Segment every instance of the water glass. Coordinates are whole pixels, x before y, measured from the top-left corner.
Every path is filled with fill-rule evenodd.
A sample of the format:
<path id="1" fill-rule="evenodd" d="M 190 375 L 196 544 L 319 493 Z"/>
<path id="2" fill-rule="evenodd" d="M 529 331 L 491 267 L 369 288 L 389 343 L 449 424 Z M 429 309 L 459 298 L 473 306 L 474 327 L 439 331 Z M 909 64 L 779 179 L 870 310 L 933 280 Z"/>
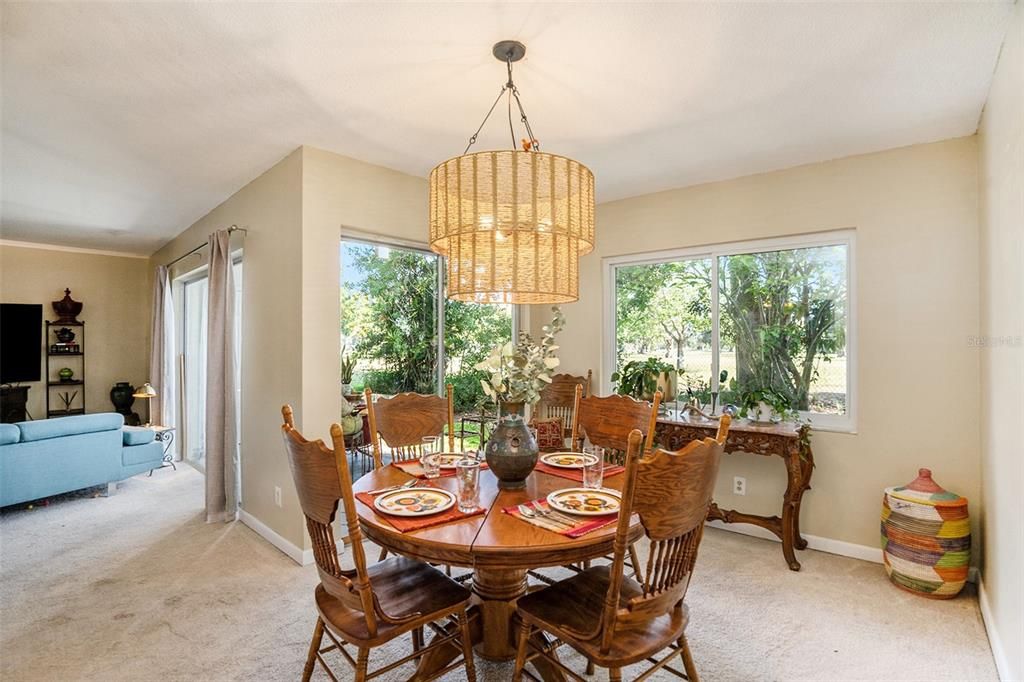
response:
<path id="1" fill-rule="evenodd" d="M 440 475 L 440 456 L 439 452 L 440 436 L 428 436 L 421 439 L 421 451 L 420 464 L 424 471 L 424 474 L 427 479 L 437 479 Z"/>
<path id="2" fill-rule="evenodd" d="M 603 447 L 590 445 L 583 447 L 583 455 L 590 455 L 585 459 L 582 472 L 583 474 L 583 487 L 590 489 L 598 489 L 602 487 L 603 481 L 604 460 L 605 452 Z"/>
<path id="3" fill-rule="evenodd" d="M 460 512 L 467 513 L 475 511 L 479 506 L 480 461 L 467 456 L 455 463 L 458 506 Z"/>

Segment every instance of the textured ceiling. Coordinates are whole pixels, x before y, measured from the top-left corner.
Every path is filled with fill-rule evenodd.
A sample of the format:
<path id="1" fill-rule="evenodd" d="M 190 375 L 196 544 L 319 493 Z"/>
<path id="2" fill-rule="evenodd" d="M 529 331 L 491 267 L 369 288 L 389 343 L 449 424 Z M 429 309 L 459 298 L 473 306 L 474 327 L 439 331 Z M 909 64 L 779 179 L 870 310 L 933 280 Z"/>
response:
<path id="1" fill-rule="evenodd" d="M 854 3 L 803 4 L 393 4 L 3 3 L 2 218 L 3 238 L 150 253 L 299 145 L 312 145 L 424 177 L 435 163 L 460 153 L 502 84 L 504 68 L 489 55 L 492 42 L 511 37 L 527 43 L 528 55 L 516 68 L 516 80 L 542 148 L 582 160 L 596 173 L 599 201 L 973 133 L 983 107 L 1011 3 Z M 509 145 L 505 112 L 500 107 L 476 147 L 483 149 Z"/>

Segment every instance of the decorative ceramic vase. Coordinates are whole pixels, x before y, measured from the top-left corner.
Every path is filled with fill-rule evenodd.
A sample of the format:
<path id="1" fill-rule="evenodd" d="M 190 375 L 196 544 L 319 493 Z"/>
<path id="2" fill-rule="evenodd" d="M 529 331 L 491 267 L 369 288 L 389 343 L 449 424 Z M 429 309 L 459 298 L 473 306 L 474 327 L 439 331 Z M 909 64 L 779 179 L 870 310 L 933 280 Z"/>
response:
<path id="1" fill-rule="evenodd" d="M 485 458 L 490 469 L 498 479 L 500 488 L 511 489 L 525 487 L 526 479 L 533 470 L 538 460 L 539 450 L 536 441 L 524 421 L 524 403 L 502 403 L 499 407 L 499 422 L 485 445 Z"/>
<path id="2" fill-rule="evenodd" d="M 68 343 L 72 342 L 75 338 L 75 333 L 70 329 L 66 327 L 62 327 L 55 332 L 57 340 L 61 343 Z"/>
<path id="3" fill-rule="evenodd" d="M 965 584 L 969 568 L 971 539 L 967 499 L 945 490 L 932 479 L 930 470 L 922 468 L 915 480 L 904 486 L 885 488 L 881 518 L 881 540 L 885 570 L 894 584 L 902 589 L 931 598 L 946 599 L 956 596 Z"/>
<path id="4" fill-rule="evenodd" d="M 131 409 L 135 399 L 133 396 L 135 389 L 129 382 L 117 382 L 110 392 L 110 398 L 117 412 L 127 416 L 132 414 Z"/>
<path id="5" fill-rule="evenodd" d="M 59 370 L 58 375 L 62 382 L 67 382 L 73 380 L 74 372 L 71 368 L 65 367 Z"/>
<path id="6" fill-rule="evenodd" d="M 70 289 L 65 289 L 65 295 L 63 299 L 59 301 L 53 301 L 51 304 L 58 317 L 57 324 L 78 324 L 77 315 L 80 314 L 83 306 L 83 302 L 74 301 L 70 296 Z"/>

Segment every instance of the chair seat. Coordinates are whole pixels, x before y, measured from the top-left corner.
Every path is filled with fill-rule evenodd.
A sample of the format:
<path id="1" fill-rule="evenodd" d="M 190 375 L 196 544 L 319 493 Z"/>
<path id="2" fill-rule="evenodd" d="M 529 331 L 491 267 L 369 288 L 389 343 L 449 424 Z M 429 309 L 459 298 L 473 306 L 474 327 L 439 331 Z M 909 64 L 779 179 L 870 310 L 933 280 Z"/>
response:
<path id="1" fill-rule="evenodd" d="M 357 646 L 376 646 L 426 622 L 435 620 L 455 611 L 470 600 L 472 593 L 440 571 L 424 563 L 404 557 L 396 556 L 368 567 L 368 576 L 374 592 L 384 612 L 396 618 L 414 614 L 419 617 L 409 622 L 395 625 L 378 620 L 377 635 L 372 637 L 367 629 L 363 612 L 351 609 L 325 591 L 322 585 L 318 585 L 315 592 L 316 605 L 325 625 L 341 638 Z"/>
<path id="2" fill-rule="evenodd" d="M 544 589 L 528 594 L 518 600 L 518 613 L 523 620 L 556 636 L 602 667 L 622 667 L 647 659 L 678 640 L 684 632 L 688 618 L 687 606 L 630 628 L 621 625 L 617 628 L 609 652 L 601 652 L 598 634 L 610 580 L 610 566 L 602 565 L 593 567 Z M 626 608 L 629 600 L 642 594 L 642 586 L 634 580 L 624 577 L 620 587 L 619 608 Z"/>

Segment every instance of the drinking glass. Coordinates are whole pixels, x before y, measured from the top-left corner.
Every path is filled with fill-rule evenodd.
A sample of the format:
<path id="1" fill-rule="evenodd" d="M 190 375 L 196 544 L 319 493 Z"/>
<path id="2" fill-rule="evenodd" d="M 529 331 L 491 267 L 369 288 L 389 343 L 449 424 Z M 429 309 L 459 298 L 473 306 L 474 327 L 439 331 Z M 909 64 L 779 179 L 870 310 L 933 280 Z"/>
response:
<path id="1" fill-rule="evenodd" d="M 440 436 L 428 436 L 421 439 L 421 452 L 420 463 L 425 475 L 426 479 L 437 479 L 440 475 L 440 461 L 439 452 Z"/>
<path id="2" fill-rule="evenodd" d="M 479 506 L 479 482 L 480 462 L 468 456 L 455 463 L 457 486 L 458 507 L 460 512 L 469 513 L 476 510 Z"/>
<path id="3" fill-rule="evenodd" d="M 605 451 L 603 447 L 590 445 L 583 447 L 583 454 L 592 456 L 585 459 L 583 467 L 583 488 L 596 489 L 602 488 Z"/>

